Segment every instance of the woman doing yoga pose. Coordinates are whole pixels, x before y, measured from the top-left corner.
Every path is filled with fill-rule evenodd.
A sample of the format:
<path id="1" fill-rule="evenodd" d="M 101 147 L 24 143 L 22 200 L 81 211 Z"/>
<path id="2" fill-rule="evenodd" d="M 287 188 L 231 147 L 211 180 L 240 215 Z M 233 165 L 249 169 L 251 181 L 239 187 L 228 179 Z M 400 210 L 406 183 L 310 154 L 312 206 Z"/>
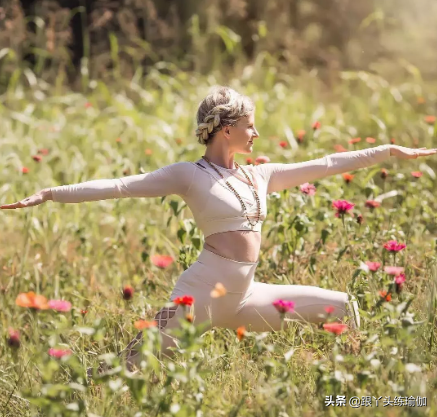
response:
<path id="1" fill-rule="evenodd" d="M 328 155 L 322 158 L 298 163 L 272 163 L 240 165 L 234 161 L 235 154 L 250 154 L 255 140 L 259 137 L 255 124 L 255 109 L 252 100 L 227 87 L 218 87 L 201 102 L 197 114 L 197 136 L 199 144 L 206 145 L 205 155 L 195 162 L 178 162 L 147 173 L 115 179 L 103 179 L 45 189 L 17 203 L 0 206 L 3 210 L 36 206 L 48 200 L 64 203 L 74 203 L 126 197 L 159 197 L 175 194 L 181 196 L 191 210 L 195 220 L 205 237 L 205 244 L 197 260 L 181 274 L 170 297 L 170 302 L 179 296 L 189 295 L 194 297 L 194 323 L 208 322 L 206 329 L 216 326 L 235 329 L 243 325 L 253 331 L 277 330 L 281 328 L 280 316 L 272 303 L 278 299 L 294 301 L 294 311 L 287 313 L 288 318 L 318 323 L 327 306 L 334 306 L 333 316 L 342 319 L 349 315 L 352 327 L 359 328 L 360 322 L 356 298 L 344 292 L 303 285 L 280 285 L 261 283 L 254 280 L 261 243 L 261 227 L 267 213 L 266 195 L 332 175 L 367 167 L 386 161 L 391 156 L 407 159 L 434 154 L 436 149 L 411 149 L 394 145 L 383 145 L 368 149 Z M 162 308 L 155 317 L 162 336 L 162 352 L 169 356 L 177 342 L 167 331 L 179 326 L 179 320 L 184 317 L 183 307 L 175 306 Z M 125 350 L 129 365 L 139 364 L 142 333 L 141 331 Z M 223 297 L 212 297 L 211 292 L 217 283 L 223 284 L 227 291 Z"/>

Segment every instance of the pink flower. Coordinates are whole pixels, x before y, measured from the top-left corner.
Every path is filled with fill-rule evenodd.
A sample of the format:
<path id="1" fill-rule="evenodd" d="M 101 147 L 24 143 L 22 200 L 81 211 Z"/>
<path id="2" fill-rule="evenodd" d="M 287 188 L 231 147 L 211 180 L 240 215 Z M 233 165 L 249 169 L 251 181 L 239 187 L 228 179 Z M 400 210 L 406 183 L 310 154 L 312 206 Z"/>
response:
<path id="1" fill-rule="evenodd" d="M 72 354 L 72 351 L 69 349 L 59 349 L 51 348 L 48 350 L 48 354 L 53 357 L 58 358 L 58 359 Z"/>
<path id="2" fill-rule="evenodd" d="M 422 172 L 418 171 L 413 171 L 415 172 L 411 172 L 412 176 L 416 177 L 417 178 L 421 177 L 423 174 Z"/>
<path id="3" fill-rule="evenodd" d="M 59 312 L 66 312 L 70 311 L 72 306 L 70 302 L 62 300 L 49 300 L 48 304 L 49 308 L 55 310 Z"/>
<path id="4" fill-rule="evenodd" d="M 348 326 L 346 324 L 338 323 L 324 323 L 323 326 L 324 330 L 335 334 L 338 335 L 344 332 L 348 329 Z"/>
<path id="5" fill-rule="evenodd" d="M 395 283 L 399 285 L 400 285 L 405 282 L 406 279 L 404 274 L 401 274 L 395 277 Z"/>
<path id="6" fill-rule="evenodd" d="M 384 266 L 384 271 L 388 274 L 397 276 L 404 272 L 404 268 L 402 267 L 390 266 L 386 266 L 385 268 Z"/>
<path id="7" fill-rule="evenodd" d="M 329 314 L 333 313 L 333 312 L 335 309 L 336 308 L 332 306 L 328 306 L 324 308 L 327 313 Z"/>
<path id="8" fill-rule="evenodd" d="M 380 268 L 381 264 L 382 263 L 377 262 L 373 262 L 367 261 L 365 263 L 369 268 L 370 271 L 375 272 Z"/>
<path id="9" fill-rule="evenodd" d="M 172 257 L 169 255 L 152 255 L 151 258 L 152 263 L 156 266 L 163 269 L 168 267 L 173 261 L 173 257 Z"/>
<path id="10" fill-rule="evenodd" d="M 267 156 L 260 156 L 255 159 L 255 164 L 259 164 L 266 163 L 270 162 L 270 158 Z"/>
<path id="11" fill-rule="evenodd" d="M 333 201 L 332 206 L 338 211 L 335 213 L 335 217 L 339 217 L 342 216 L 351 210 L 352 210 L 355 205 L 354 203 L 351 203 L 345 200 L 335 200 L 337 201 Z M 352 216 L 353 217 L 353 213 L 350 213 Z"/>
<path id="12" fill-rule="evenodd" d="M 320 129 L 321 125 L 322 124 L 318 121 L 316 121 L 312 124 L 312 128 L 315 130 Z"/>
<path id="13" fill-rule="evenodd" d="M 400 243 L 394 240 L 391 240 L 384 244 L 384 248 L 391 252 L 398 252 L 402 250 L 406 247 L 406 244 Z"/>
<path id="14" fill-rule="evenodd" d="M 279 313 L 284 314 L 290 311 L 293 311 L 294 309 L 294 302 L 290 301 L 287 301 L 279 299 L 272 303 Z"/>
<path id="15" fill-rule="evenodd" d="M 300 185 L 300 190 L 301 192 L 310 196 L 314 195 L 316 191 L 316 187 L 312 184 L 307 183 Z"/>

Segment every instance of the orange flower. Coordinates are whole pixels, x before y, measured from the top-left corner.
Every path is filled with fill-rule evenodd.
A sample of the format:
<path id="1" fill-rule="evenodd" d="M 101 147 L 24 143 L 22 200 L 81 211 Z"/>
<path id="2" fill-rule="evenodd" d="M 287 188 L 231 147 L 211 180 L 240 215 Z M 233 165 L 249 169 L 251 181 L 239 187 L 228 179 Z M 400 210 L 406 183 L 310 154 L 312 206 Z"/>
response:
<path id="1" fill-rule="evenodd" d="M 347 173 L 343 173 L 342 176 L 343 178 L 347 184 L 351 182 L 353 180 L 354 176 L 354 175 Z"/>
<path id="2" fill-rule="evenodd" d="M 427 116 L 426 115 L 424 119 L 426 123 L 433 124 L 436 122 L 436 116 L 430 115 Z"/>
<path id="3" fill-rule="evenodd" d="M 30 292 L 26 293 L 20 293 L 17 297 L 15 302 L 17 306 L 31 308 L 38 310 L 44 310 L 49 308 L 47 300 L 44 296 L 35 294 L 34 292 Z"/>
<path id="4" fill-rule="evenodd" d="M 346 150 L 342 145 L 338 144 L 334 145 L 334 150 L 335 148 L 336 152 L 347 152 L 347 148 Z"/>
<path id="5" fill-rule="evenodd" d="M 160 268 L 167 268 L 173 261 L 173 257 L 169 255 L 153 255 L 152 257 L 151 255 L 151 260 L 154 265 Z"/>
<path id="6" fill-rule="evenodd" d="M 424 104 L 425 102 L 425 98 L 423 97 L 417 97 L 417 103 L 420 104 Z"/>
<path id="7" fill-rule="evenodd" d="M 141 320 L 139 320 L 134 323 L 134 327 L 139 330 L 143 330 L 143 329 L 155 327 L 157 326 L 157 322 L 155 320 L 151 321 Z"/>
<path id="8" fill-rule="evenodd" d="M 191 313 L 187 313 L 185 317 L 188 322 L 193 323 L 194 318 L 192 314 Z"/>
<path id="9" fill-rule="evenodd" d="M 23 174 L 27 174 L 29 171 L 30 170 L 26 167 L 23 167 L 21 170 L 21 171 Z"/>
<path id="10" fill-rule="evenodd" d="M 380 291 L 379 292 L 380 296 L 385 299 L 385 301 L 389 302 L 391 299 L 392 298 L 390 292 L 388 295 L 386 290 L 382 290 Z"/>
<path id="11" fill-rule="evenodd" d="M 361 141 L 361 138 L 359 137 L 355 138 L 353 138 L 348 141 L 349 144 L 353 144 L 357 143 Z"/>
<path id="12" fill-rule="evenodd" d="M 153 153 L 151 149 L 146 149 L 145 152 L 146 155 L 151 155 Z"/>
<path id="13" fill-rule="evenodd" d="M 195 302 L 194 297 L 186 295 L 184 296 L 175 298 L 173 301 L 174 303 L 178 305 L 190 306 Z"/>
<path id="14" fill-rule="evenodd" d="M 117 138 L 116 141 L 117 143 L 121 143 L 121 138 Z"/>
<path id="15" fill-rule="evenodd" d="M 386 179 L 388 175 L 388 173 L 387 169 L 383 168 L 381 169 L 381 173 L 380 175 L 382 179 Z"/>
<path id="16" fill-rule="evenodd" d="M 183 141 L 182 140 L 181 138 L 176 138 L 176 140 L 175 140 L 178 145 L 181 145 Z"/>
<path id="17" fill-rule="evenodd" d="M 296 136 L 299 143 L 303 142 L 304 137 L 306 133 L 306 131 L 304 130 L 300 130 L 298 131 Z"/>
<path id="18" fill-rule="evenodd" d="M 210 294 L 212 298 L 218 298 L 223 296 L 226 295 L 227 291 L 223 284 L 219 282 L 217 283 L 216 283 L 215 287 L 211 292 Z"/>
<path id="19" fill-rule="evenodd" d="M 246 330 L 244 326 L 241 326 L 237 328 L 237 337 L 240 341 L 244 338 L 246 334 Z"/>
<path id="20" fill-rule="evenodd" d="M 367 143 L 375 143 L 376 141 L 376 139 L 371 137 L 367 137 L 366 140 Z"/>
<path id="21" fill-rule="evenodd" d="M 324 330 L 335 334 L 338 335 L 344 332 L 348 329 L 348 326 L 345 324 L 333 322 L 334 323 L 324 323 L 323 326 Z"/>
<path id="22" fill-rule="evenodd" d="M 396 140 L 395 142 L 395 138 L 391 138 L 390 140 L 391 144 L 395 144 Z"/>

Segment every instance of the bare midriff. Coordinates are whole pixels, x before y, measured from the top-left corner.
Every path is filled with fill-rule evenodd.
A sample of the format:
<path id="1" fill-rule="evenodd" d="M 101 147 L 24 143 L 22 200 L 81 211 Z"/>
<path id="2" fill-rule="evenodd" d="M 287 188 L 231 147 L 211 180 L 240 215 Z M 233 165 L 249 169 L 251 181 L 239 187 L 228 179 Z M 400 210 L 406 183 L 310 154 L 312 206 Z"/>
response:
<path id="1" fill-rule="evenodd" d="M 212 234 L 205 239 L 204 249 L 205 249 L 225 258 L 241 262 L 257 262 L 259 255 L 261 243 L 261 233 L 257 231 L 231 231 Z"/>

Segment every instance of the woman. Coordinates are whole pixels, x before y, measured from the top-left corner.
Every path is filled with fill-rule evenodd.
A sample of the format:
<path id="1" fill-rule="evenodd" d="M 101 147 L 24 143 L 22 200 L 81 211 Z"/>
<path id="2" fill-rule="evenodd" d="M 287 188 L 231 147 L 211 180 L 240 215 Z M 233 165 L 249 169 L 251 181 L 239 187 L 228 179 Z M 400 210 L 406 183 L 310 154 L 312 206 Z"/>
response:
<path id="1" fill-rule="evenodd" d="M 318 323 L 327 306 L 334 307 L 333 316 L 341 319 L 351 316 L 351 326 L 355 328 L 360 325 L 357 303 L 354 297 L 343 292 L 319 288 L 314 286 L 265 284 L 254 281 L 261 242 L 261 225 L 267 214 L 266 195 L 332 175 L 371 166 L 389 159 L 390 155 L 405 159 L 434 154 L 437 149 L 413 149 L 392 145 L 384 145 L 364 150 L 332 154 L 322 158 L 294 164 L 268 163 L 260 165 L 240 165 L 234 161 L 235 154 L 251 154 L 254 140 L 259 137 L 255 124 L 254 104 L 250 99 L 227 87 L 218 87 L 200 103 L 197 114 L 197 135 L 199 143 L 206 146 L 205 156 L 195 162 L 178 162 L 148 173 L 115 179 L 103 179 L 45 189 L 17 203 L 0 206 L 3 210 L 35 206 L 49 200 L 65 203 L 74 203 L 126 197 L 155 197 L 173 194 L 181 196 L 190 208 L 199 227 L 205 235 L 205 245 L 197 261 L 181 274 L 169 300 L 186 295 L 194 296 L 194 323 L 207 322 L 206 329 L 216 326 L 234 329 L 244 326 L 253 331 L 279 330 L 281 326 L 280 316 L 272 303 L 278 299 L 294 302 L 294 311 L 287 314 L 289 318 Z M 177 305 L 160 309 L 155 318 L 162 336 L 162 353 L 170 356 L 176 341 L 167 331 L 176 327 L 184 316 L 184 309 Z M 142 335 L 141 331 L 126 349 L 129 365 L 138 364 L 140 357 L 139 347 Z M 223 283 L 222 296 L 211 296 L 217 283 Z"/>

